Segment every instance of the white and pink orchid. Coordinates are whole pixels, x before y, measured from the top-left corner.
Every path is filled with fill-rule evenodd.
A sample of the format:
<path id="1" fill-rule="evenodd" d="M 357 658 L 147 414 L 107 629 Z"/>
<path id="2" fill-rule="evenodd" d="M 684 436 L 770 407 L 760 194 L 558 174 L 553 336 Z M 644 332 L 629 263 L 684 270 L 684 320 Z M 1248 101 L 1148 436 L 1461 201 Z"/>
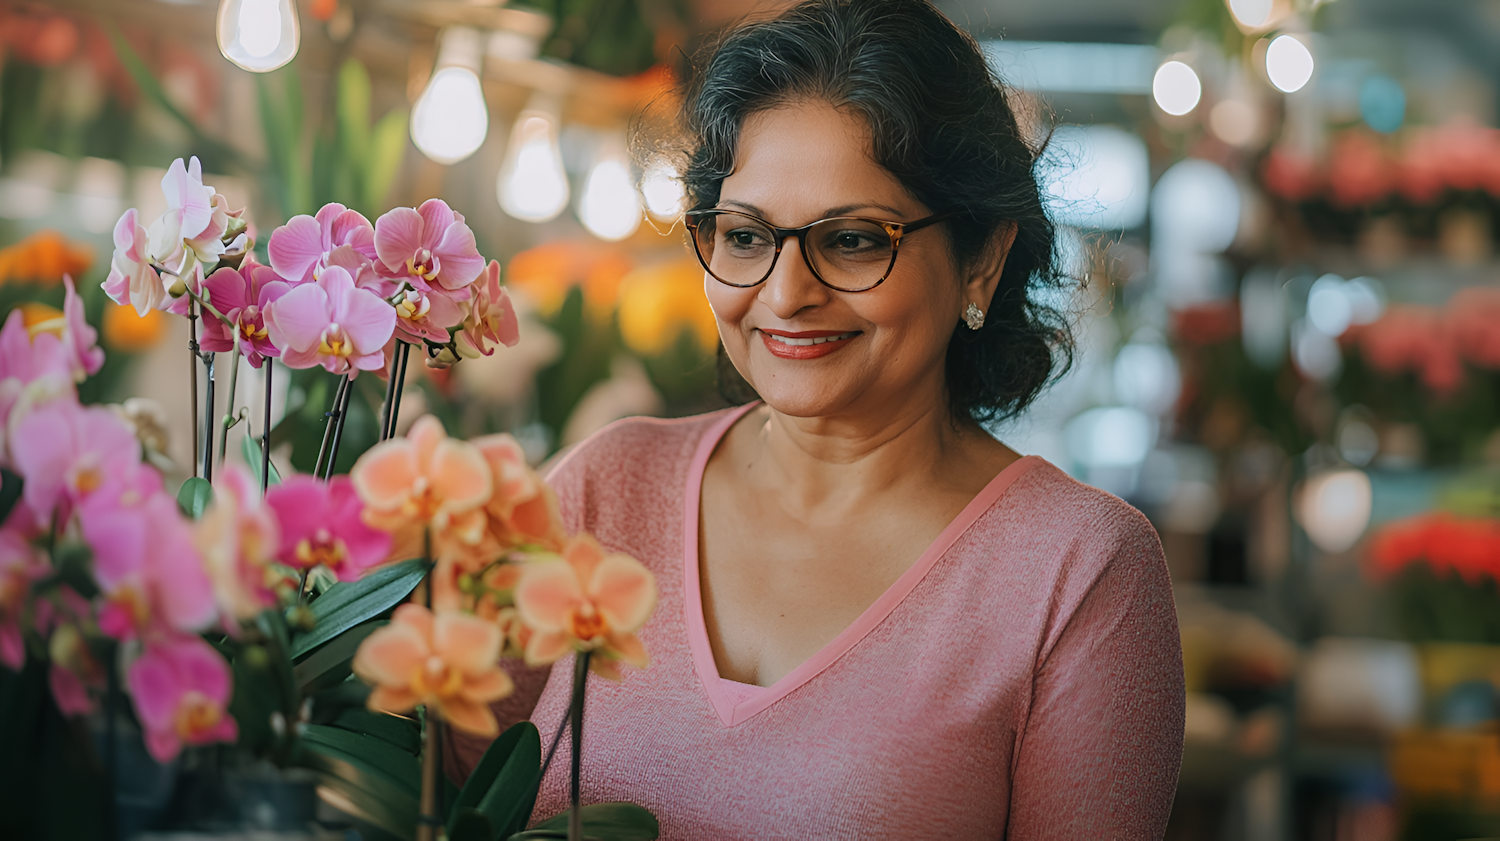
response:
<path id="1" fill-rule="evenodd" d="M 266 307 L 264 317 L 270 340 L 281 352 L 283 362 L 289 367 L 299 369 L 320 365 L 335 374 L 354 374 L 361 370 L 378 370 L 384 366 L 383 348 L 393 334 L 397 317 L 394 309 L 374 293 L 357 287 L 349 273 L 341 267 L 328 266 L 315 282 L 299 285 Z"/>
<path id="2" fill-rule="evenodd" d="M 166 288 L 160 275 L 152 264 L 146 229 L 139 223 L 136 208 L 129 208 L 121 217 L 114 228 L 113 237 L 115 248 L 111 263 L 111 271 L 102 285 L 105 292 L 115 303 L 132 305 L 140 316 L 144 316 L 149 310 L 161 308 L 167 297 Z"/>
<path id="3" fill-rule="evenodd" d="M 149 226 L 147 232 L 149 240 L 149 255 L 159 263 L 175 262 L 174 257 L 184 257 L 185 241 L 198 241 L 215 222 L 215 190 L 203 184 L 200 161 L 194 155 L 186 167 L 180 158 L 173 161 L 161 183 L 167 202 L 167 210 Z"/>

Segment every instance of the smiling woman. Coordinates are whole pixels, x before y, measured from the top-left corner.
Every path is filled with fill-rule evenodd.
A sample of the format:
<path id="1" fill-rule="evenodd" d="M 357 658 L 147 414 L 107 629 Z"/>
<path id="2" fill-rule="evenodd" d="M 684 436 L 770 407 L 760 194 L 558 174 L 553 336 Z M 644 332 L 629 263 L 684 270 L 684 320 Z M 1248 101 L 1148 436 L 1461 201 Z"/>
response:
<path id="1" fill-rule="evenodd" d="M 589 715 L 609 719 L 584 751 L 584 799 L 637 801 L 659 816 L 664 838 L 862 837 L 1160 838 L 1175 788 L 1183 737 L 1183 673 L 1170 585 L 1155 532 L 1131 507 L 993 439 L 980 422 L 1021 412 L 1068 359 L 1070 342 L 1061 314 L 1038 303 L 1061 284 L 1029 146 L 976 45 L 924 0 L 812 0 L 777 17 L 733 29 L 703 55 L 685 96 L 687 221 L 726 357 L 761 400 L 702 418 L 621 421 L 578 446 L 551 474 L 565 522 L 644 562 L 661 585 L 660 610 L 639 635 L 658 662 L 588 692 Z M 567 668 L 524 676 L 500 717 L 532 716 L 549 732 L 568 707 Z M 566 776 L 556 770 L 542 783 L 539 816 L 566 808 Z M 452 771 L 463 773 L 484 746 L 457 742 Z"/>

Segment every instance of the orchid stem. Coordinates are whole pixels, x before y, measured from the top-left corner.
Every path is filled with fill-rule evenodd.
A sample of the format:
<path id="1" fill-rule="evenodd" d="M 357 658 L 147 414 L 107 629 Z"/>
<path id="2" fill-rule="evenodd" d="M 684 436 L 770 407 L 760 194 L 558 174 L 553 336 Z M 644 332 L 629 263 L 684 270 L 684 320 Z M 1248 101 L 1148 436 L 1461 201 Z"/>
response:
<path id="1" fill-rule="evenodd" d="M 408 361 L 412 345 L 403 343 L 398 343 L 399 367 L 390 417 L 388 431 L 386 437 L 391 438 L 395 437 L 398 423 L 400 405 L 404 388 L 404 383 Z"/>
<path id="2" fill-rule="evenodd" d="M 313 472 L 313 477 L 320 477 L 323 472 L 324 459 L 336 422 L 338 410 L 343 397 L 343 392 L 349 382 L 348 377 L 342 377 L 339 384 L 336 388 L 332 406 L 329 411 L 325 413 L 325 431 Z"/>
<path id="3" fill-rule="evenodd" d="M 580 801 L 580 785 L 584 706 L 586 694 L 586 685 L 591 651 L 580 651 L 575 656 L 575 669 L 571 707 L 571 758 L 570 813 L 568 835 L 569 841 L 583 841 L 583 831 Z"/>
<path id="4" fill-rule="evenodd" d="M 341 402 L 339 404 L 334 421 L 336 425 L 329 458 L 325 471 L 324 480 L 330 479 L 334 472 L 350 401 L 352 394 L 352 379 L 346 379 Z"/>
<path id="5" fill-rule="evenodd" d="M 263 371 L 265 391 L 264 396 L 264 416 L 261 446 L 261 489 L 262 497 L 266 494 L 269 482 L 270 464 L 270 442 L 272 391 L 272 376 L 273 364 L 271 358 L 265 358 Z"/>
<path id="6" fill-rule="evenodd" d="M 212 482 L 212 446 L 213 432 L 211 422 L 215 408 L 215 354 L 205 352 L 202 356 L 207 373 L 206 388 L 206 403 L 204 415 L 203 466 L 203 479 Z"/>
<path id="7" fill-rule="evenodd" d="M 438 721 L 435 709 L 429 706 L 426 710 L 423 743 L 421 775 L 420 811 L 416 838 L 420 841 L 437 841 L 439 828 L 442 824 L 438 811 Z"/>
<path id="8" fill-rule="evenodd" d="M 379 436 L 379 440 L 383 441 L 391 437 L 391 420 L 393 412 L 393 400 L 397 383 L 397 375 L 399 366 L 400 350 L 403 344 L 398 340 L 393 348 L 390 370 L 384 404 L 382 408 L 381 424 Z"/>
<path id="9" fill-rule="evenodd" d="M 237 339 L 232 349 L 230 362 L 231 368 L 226 413 L 222 421 L 221 436 L 218 459 L 222 466 L 227 452 L 227 440 L 230 429 L 235 425 L 234 412 L 234 405 L 237 388 L 237 382 L 241 349 Z"/>
<path id="10" fill-rule="evenodd" d="M 200 358 L 197 340 L 196 322 L 198 317 L 195 302 L 190 301 L 188 308 L 188 318 L 190 325 L 190 339 L 189 343 L 190 355 L 190 390 L 191 410 L 190 414 L 193 439 L 192 461 L 194 478 L 198 476 L 197 457 L 200 446 L 198 418 L 199 405 L 198 394 L 197 367 Z"/>
<path id="11" fill-rule="evenodd" d="M 299 607 L 305 604 L 307 595 L 308 583 L 310 572 L 310 567 L 304 567 L 300 574 L 298 596 L 297 602 Z"/>

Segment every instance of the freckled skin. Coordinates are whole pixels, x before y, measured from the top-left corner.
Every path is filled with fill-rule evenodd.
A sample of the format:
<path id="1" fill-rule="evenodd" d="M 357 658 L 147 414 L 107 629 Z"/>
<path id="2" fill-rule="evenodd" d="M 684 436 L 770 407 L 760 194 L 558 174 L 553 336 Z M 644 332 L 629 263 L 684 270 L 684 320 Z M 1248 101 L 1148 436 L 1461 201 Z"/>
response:
<path id="1" fill-rule="evenodd" d="M 737 422 L 707 465 L 702 499 L 701 570 L 705 617 L 719 674 L 729 679 L 770 686 L 838 635 L 888 588 L 989 481 L 1018 457 L 971 421 L 950 419 L 942 374 L 946 348 L 969 301 L 988 310 L 1014 230 L 1003 230 L 994 248 L 971 266 L 959 266 L 952 255 L 946 224 L 939 223 L 904 237 L 892 272 L 880 287 L 857 293 L 835 291 L 819 283 L 802 258 L 800 240 L 788 239 L 769 279 L 749 290 L 730 287 L 705 274 L 705 288 L 729 358 L 768 404 Z M 908 223 L 933 214 L 872 158 L 869 130 L 857 116 L 821 102 L 799 102 L 752 115 L 742 127 L 734 172 L 724 180 L 718 208 L 744 210 L 781 227 L 798 227 L 829 216 L 856 215 Z M 858 333 L 836 352 L 811 359 L 781 359 L 766 348 L 761 330 Z"/>

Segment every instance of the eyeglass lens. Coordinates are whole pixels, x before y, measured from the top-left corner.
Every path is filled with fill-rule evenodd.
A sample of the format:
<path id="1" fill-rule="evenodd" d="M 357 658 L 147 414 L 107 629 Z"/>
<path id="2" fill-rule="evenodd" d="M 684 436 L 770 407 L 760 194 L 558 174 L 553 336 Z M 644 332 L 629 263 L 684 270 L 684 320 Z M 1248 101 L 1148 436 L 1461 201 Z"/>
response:
<path id="1" fill-rule="evenodd" d="M 851 218 L 836 218 L 819 222 L 798 239 L 818 277 L 831 287 L 852 291 L 862 290 L 880 282 L 890 267 L 894 248 L 891 233 L 875 222 Z M 763 280 L 770 274 L 776 253 L 774 232 L 758 219 L 735 213 L 722 213 L 704 217 L 697 226 L 695 244 L 710 273 L 720 280 L 736 286 L 751 286 Z"/>

